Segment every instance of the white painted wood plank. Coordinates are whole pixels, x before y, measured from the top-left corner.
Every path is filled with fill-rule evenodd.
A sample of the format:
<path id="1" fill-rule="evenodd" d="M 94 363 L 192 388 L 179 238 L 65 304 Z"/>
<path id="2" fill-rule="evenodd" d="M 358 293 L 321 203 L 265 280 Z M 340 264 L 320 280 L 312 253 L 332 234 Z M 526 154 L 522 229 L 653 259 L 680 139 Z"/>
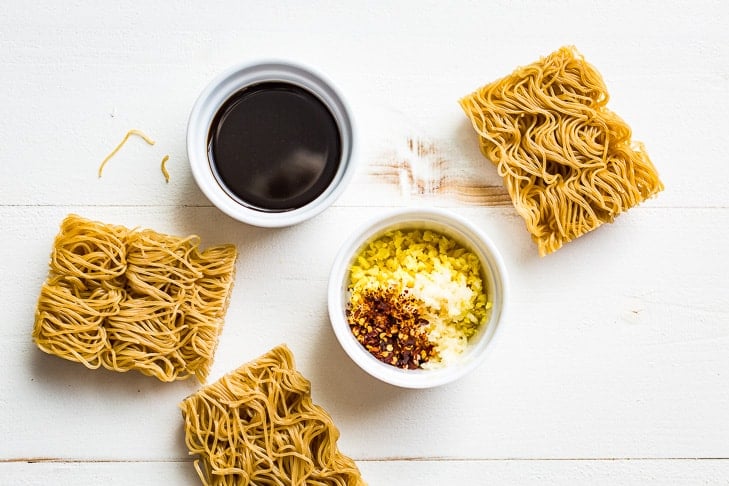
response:
<path id="1" fill-rule="evenodd" d="M 60 486 L 104 485 L 115 486 L 134 484 L 138 486 L 166 485 L 185 486 L 197 486 L 201 484 L 191 462 L 95 462 L 91 463 L 75 462 L 26 462 L 0 463 L 0 477 L 3 484 L 23 486 L 31 486 L 49 484 Z"/>
<path id="2" fill-rule="evenodd" d="M 516 5 L 499 1 L 485 8 L 478 2 L 422 7 L 419 2 L 383 3 L 354 8 L 329 6 L 323 16 L 315 5 L 294 3 L 284 6 L 224 4 L 217 8 L 189 2 L 186 8 L 127 9 L 101 2 L 79 2 L 72 5 L 12 2 L 0 18 L 2 48 L 0 52 L 0 101 L 7 116 L 0 118 L 0 152 L 5 162 L 0 167 L 0 204 L 70 204 L 208 205 L 190 178 L 185 153 L 185 127 L 189 110 L 198 92 L 214 74 L 234 63 L 278 56 L 310 64 L 330 76 L 349 98 L 359 124 L 361 174 L 339 204 L 361 206 L 363 194 L 368 194 L 368 205 L 400 204 L 399 193 L 366 176 L 410 139 L 421 139 L 438 147 L 435 155 L 446 160 L 445 173 L 467 172 L 469 184 L 498 184 L 498 177 L 477 151 L 474 136 L 456 102 L 459 97 L 564 44 L 576 44 L 603 73 L 613 94 L 612 107 L 633 125 L 635 137 L 645 142 L 669 189 L 649 205 L 660 207 L 727 206 L 729 171 L 720 152 L 727 128 L 729 51 L 724 27 L 728 16 L 717 2 L 612 2 L 609 7 L 596 3 L 565 1 Z M 153 148 L 135 139 L 110 163 L 102 180 L 95 176 L 100 162 L 130 128 L 141 128 L 158 141 Z M 163 154 L 170 154 L 171 183 L 166 185 L 158 168 Z"/>
<path id="3" fill-rule="evenodd" d="M 236 242 L 241 253 L 234 292 L 210 379 L 216 378 L 283 341 L 292 347 L 302 372 L 313 382 L 314 398 L 332 414 L 342 431 L 341 449 L 359 459 L 420 458 L 484 459 L 493 458 L 728 457 L 729 421 L 724 413 L 729 405 L 727 342 L 729 259 L 723 258 L 723 228 L 729 227 L 729 209 L 647 209 L 629 214 L 545 258 L 539 258 L 520 221 L 510 209 L 460 208 L 458 212 L 484 228 L 503 252 L 512 285 L 508 313 L 484 365 L 463 381 L 430 391 L 401 390 L 376 382 L 350 362 L 333 337 L 326 312 L 326 286 L 329 268 L 341 241 L 363 221 L 382 212 L 381 208 L 332 208 L 308 223 L 281 230 L 265 230 L 238 224 L 211 208 L 75 207 L 84 216 L 129 226 L 139 225 L 181 235 L 197 231 L 207 243 Z M 0 442 L 0 458 L 35 457 L 71 459 L 178 459 L 185 456 L 178 402 L 197 388 L 193 382 L 162 384 L 149 377 L 86 370 L 81 366 L 39 353 L 30 340 L 34 306 L 53 238 L 65 208 L 4 207 L 0 214 L 9 231 L 8 254 L 23 256 L 0 261 L 0 274 L 22 276 L 0 282 L 0 306 L 7 312 L 2 324 L 6 346 L 0 357 L 2 407 L 9 420 L 0 421 L 0 435 L 14 440 Z"/>
<path id="4" fill-rule="evenodd" d="M 457 461 L 362 461 L 357 463 L 369 486 L 383 486 L 395 484 L 421 486 L 507 484 L 532 485 L 537 486 L 575 484 L 606 485 L 666 486 L 691 484 L 714 485 L 725 485 L 729 476 L 729 460 L 702 460 L 684 459 L 680 460 L 588 460 L 545 461 L 535 460 Z M 123 463 L 107 462 L 85 463 L 0 463 L 0 475 L 6 483 L 22 486 L 49 484 L 60 486 L 95 485 L 102 484 L 112 486 L 134 484 L 138 486 L 169 484 L 180 486 L 196 486 L 200 484 L 190 461 L 177 462 L 141 462 Z"/>

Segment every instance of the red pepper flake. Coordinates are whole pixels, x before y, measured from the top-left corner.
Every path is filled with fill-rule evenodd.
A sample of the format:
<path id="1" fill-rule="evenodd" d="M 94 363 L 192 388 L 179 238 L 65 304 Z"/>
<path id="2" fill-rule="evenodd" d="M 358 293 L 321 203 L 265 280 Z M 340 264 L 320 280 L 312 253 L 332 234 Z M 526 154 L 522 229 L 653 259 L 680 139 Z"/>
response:
<path id="1" fill-rule="evenodd" d="M 419 309 L 421 304 L 419 300 L 405 292 L 400 292 L 393 288 L 379 289 L 363 290 L 354 302 L 350 301 L 347 310 L 347 317 L 352 333 L 363 346 L 376 358 L 388 364 L 404 369 L 415 369 L 436 355 L 434 344 L 430 342 L 427 333 L 428 321 L 421 317 Z"/>

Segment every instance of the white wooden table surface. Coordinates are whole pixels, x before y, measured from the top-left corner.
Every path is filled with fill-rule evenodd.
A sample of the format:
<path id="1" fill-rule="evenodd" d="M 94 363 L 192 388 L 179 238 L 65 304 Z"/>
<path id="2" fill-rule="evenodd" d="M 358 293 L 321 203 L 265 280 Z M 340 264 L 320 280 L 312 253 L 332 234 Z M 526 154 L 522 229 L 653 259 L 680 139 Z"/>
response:
<path id="1" fill-rule="evenodd" d="M 41 353 L 31 341 L 34 308 L 60 221 L 69 213 L 131 227 L 140 226 L 178 235 L 198 233 L 206 244 L 235 243 L 240 251 L 235 288 L 211 374 L 211 381 L 284 341 L 293 349 L 299 369 L 312 381 L 314 399 L 330 412 L 341 431 L 340 449 L 355 459 L 369 485 L 532 484 L 729 484 L 729 163 L 729 6 L 721 1 L 689 1 L 299 2 L 26 2 L 4 1 L 0 13 L 0 215 L 5 252 L 0 261 L 0 484 L 115 485 L 199 485 L 184 443 L 178 402 L 200 386 L 192 381 L 165 384 L 139 374 L 96 371 Z M 401 205 L 447 207 L 480 225 L 501 249 L 512 282 L 508 314 L 483 366 L 457 383 L 425 391 L 402 390 L 375 381 L 354 365 L 336 343 L 326 312 L 326 285 L 332 258 L 346 236 L 369 218 Z M 609 106 L 633 126 L 634 138 L 644 141 L 667 189 L 661 195 L 543 259 L 507 199 L 493 166 L 479 155 L 475 138 L 456 99 L 566 44 L 573 44 L 602 72 L 612 97 Z M 210 78 L 231 64 L 276 57 L 311 65 L 332 79 L 349 100 L 358 122 L 360 148 L 356 178 L 335 205 L 308 223 L 280 230 L 255 229 L 232 220 L 210 205 L 194 183 L 185 154 L 185 126 L 194 99 Z M 139 128 L 158 141 L 153 147 L 132 139 L 97 179 L 98 164 L 130 128 Z M 159 160 L 169 153 L 170 183 L 161 176 Z"/>

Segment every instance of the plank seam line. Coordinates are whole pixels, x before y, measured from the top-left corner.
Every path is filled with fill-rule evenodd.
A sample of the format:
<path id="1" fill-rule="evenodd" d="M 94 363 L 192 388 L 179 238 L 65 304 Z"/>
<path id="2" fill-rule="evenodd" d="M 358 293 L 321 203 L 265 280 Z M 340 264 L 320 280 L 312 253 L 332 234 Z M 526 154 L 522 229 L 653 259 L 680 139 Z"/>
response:
<path id="1" fill-rule="evenodd" d="M 366 463 L 383 462 L 489 462 L 497 463 L 502 462 L 619 462 L 680 461 L 729 461 L 729 457 L 712 456 L 704 457 L 607 457 L 585 458 L 477 458 L 411 457 L 374 458 L 362 459 L 355 459 L 356 462 Z M 194 461 L 194 458 L 163 459 L 86 459 L 38 457 L 36 458 L 12 458 L 0 459 L 0 464 L 20 463 L 35 464 L 103 464 L 148 463 L 152 464 L 177 463 L 188 463 Z"/>

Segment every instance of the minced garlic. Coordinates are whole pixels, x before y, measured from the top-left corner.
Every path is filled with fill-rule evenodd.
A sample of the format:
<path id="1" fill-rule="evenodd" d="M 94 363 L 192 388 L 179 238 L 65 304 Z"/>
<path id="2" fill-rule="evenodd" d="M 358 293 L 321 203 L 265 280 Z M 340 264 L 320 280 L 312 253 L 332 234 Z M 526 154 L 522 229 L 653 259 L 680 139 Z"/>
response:
<path id="1" fill-rule="evenodd" d="M 348 319 L 353 332 L 360 342 L 378 359 L 403 368 L 413 368 L 410 357 L 397 354 L 398 349 L 410 349 L 407 345 L 393 344 L 392 336 L 411 336 L 412 332 L 391 332 L 384 336 L 373 336 L 371 329 L 381 329 L 381 322 L 387 322 L 388 328 L 411 326 L 383 307 L 369 317 L 363 309 L 370 305 L 373 291 L 383 293 L 392 301 L 394 295 L 410 308 L 414 306 L 418 317 L 433 348 L 418 360 L 417 367 L 434 368 L 444 366 L 457 359 L 465 351 L 469 340 L 487 321 L 491 304 L 488 300 L 481 273 L 481 265 L 477 256 L 450 237 L 431 230 L 397 230 L 389 232 L 367 244 L 355 259 L 350 271 Z M 403 307 L 395 305 L 393 309 Z"/>

